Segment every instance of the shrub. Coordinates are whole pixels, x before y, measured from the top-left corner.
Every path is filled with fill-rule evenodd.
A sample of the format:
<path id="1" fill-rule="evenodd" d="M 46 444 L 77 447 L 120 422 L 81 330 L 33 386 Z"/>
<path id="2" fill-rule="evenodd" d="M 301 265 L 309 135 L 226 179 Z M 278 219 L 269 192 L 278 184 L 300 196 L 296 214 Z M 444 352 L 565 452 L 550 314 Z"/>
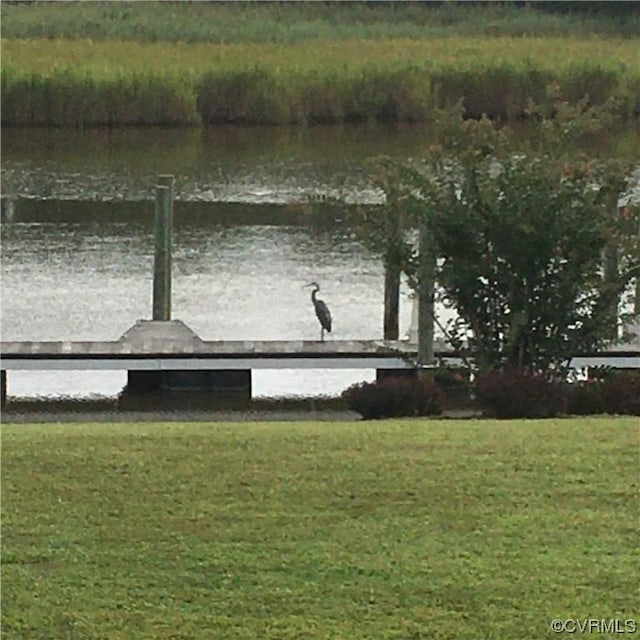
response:
<path id="1" fill-rule="evenodd" d="M 573 414 L 590 415 L 606 413 L 613 414 L 640 415 L 640 371 L 621 371 L 605 368 L 594 368 L 590 373 L 590 379 L 583 382 L 571 385 L 568 401 L 568 412 Z"/>
<path id="2" fill-rule="evenodd" d="M 436 368 L 434 372 L 434 381 L 438 387 L 442 390 L 444 398 L 443 403 L 444 409 L 468 409 L 471 402 L 471 393 L 470 372 L 468 368 L 457 366 L 448 365 Z"/>
<path id="3" fill-rule="evenodd" d="M 362 383 L 353 385 L 344 391 L 342 395 L 346 402 L 349 409 L 357 412 L 365 419 L 374 419 L 405 416 L 420 416 L 435 415 L 441 413 L 442 393 L 434 383 L 428 383 L 413 379 L 389 377 L 372 383 Z"/>
<path id="4" fill-rule="evenodd" d="M 567 412 L 571 414 L 582 415 L 592 415 L 606 413 L 604 398 L 602 381 L 589 379 L 591 380 L 570 384 L 568 396 Z"/>
<path id="5" fill-rule="evenodd" d="M 470 383 L 470 372 L 468 368 L 459 366 L 450 365 L 438 367 L 434 370 L 434 380 L 442 389 L 453 388 L 467 388 Z"/>
<path id="6" fill-rule="evenodd" d="M 602 383 L 602 393 L 604 400 L 604 406 L 607 413 L 633 415 L 640 415 L 640 371 L 635 371 L 628 370 L 624 371 L 617 371 L 607 375 Z"/>
<path id="7" fill-rule="evenodd" d="M 475 383 L 476 396 L 480 405 L 486 413 L 498 418 L 546 418 L 558 415 L 564 407 L 566 398 L 566 384 L 540 374 L 533 374 L 519 368 L 487 372 L 478 376 Z"/>

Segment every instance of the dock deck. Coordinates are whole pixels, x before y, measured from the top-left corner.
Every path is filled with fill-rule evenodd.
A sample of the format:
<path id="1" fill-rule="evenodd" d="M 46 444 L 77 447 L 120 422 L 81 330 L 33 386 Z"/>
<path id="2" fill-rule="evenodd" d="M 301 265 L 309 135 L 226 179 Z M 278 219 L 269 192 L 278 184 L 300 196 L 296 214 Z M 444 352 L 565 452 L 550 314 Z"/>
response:
<path id="1" fill-rule="evenodd" d="M 399 369 L 415 367 L 417 344 L 407 341 L 391 340 L 261 341 L 245 340 L 217 341 L 203 340 L 180 320 L 162 321 L 140 320 L 117 341 L 4 341 L 0 343 L 1 370 L 179 370 L 306 369 Z M 591 354 L 578 354 L 572 360 L 572 365 L 577 367 L 606 365 L 623 368 L 640 368 L 640 349 L 635 343 L 627 348 L 618 346 L 610 350 Z M 437 343 L 435 352 L 438 359 L 458 360 L 457 354 L 442 343 Z"/>
<path id="2" fill-rule="evenodd" d="M 202 340 L 180 320 L 166 321 L 139 321 L 117 341 L 5 341 L 0 344 L 1 364 L 2 370 L 73 369 L 180 370 L 311 368 L 362 368 L 367 369 L 390 368 L 411 368 L 416 346 L 402 341 L 217 341 Z"/>

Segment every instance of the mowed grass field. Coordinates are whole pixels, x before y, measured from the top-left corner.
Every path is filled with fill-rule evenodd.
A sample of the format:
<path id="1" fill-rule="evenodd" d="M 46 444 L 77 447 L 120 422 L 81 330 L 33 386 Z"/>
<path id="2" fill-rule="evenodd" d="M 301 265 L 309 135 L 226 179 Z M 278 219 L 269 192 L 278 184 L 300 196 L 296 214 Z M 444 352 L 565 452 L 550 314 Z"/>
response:
<path id="1" fill-rule="evenodd" d="M 537 639 L 553 636 L 549 627 L 552 618 L 637 618 L 637 591 L 639 428 L 637 419 L 603 418 L 534 421 L 397 420 L 373 423 L 116 424 L 4 425 L 2 443 L 2 630 L 4 639 L 272 638 L 302 639 L 468 638 Z"/>

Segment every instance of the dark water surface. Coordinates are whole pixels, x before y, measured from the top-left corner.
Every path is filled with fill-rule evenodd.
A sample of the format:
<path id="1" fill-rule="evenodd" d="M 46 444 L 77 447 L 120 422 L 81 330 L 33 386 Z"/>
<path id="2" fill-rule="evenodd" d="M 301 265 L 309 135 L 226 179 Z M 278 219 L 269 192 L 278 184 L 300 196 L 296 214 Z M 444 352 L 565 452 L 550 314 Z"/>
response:
<path id="1" fill-rule="evenodd" d="M 207 129 L 166 129 L 160 128 L 80 131 L 60 129 L 7 129 L 3 131 L 2 149 L 3 195 L 64 199 L 132 201 L 148 198 L 159 173 L 175 174 L 177 179 L 177 198 L 181 200 L 243 202 L 300 202 L 313 193 L 325 193 L 345 188 L 356 197 L 367 191 L 363 176 L 363 162 L 380 154 L 403 157 L 422 153 L 429 144 L 429 129 L 423 125 L 383 126 L 347 125 L 326 127 L 278 127 L 256 128 L 222 127 Z"/>

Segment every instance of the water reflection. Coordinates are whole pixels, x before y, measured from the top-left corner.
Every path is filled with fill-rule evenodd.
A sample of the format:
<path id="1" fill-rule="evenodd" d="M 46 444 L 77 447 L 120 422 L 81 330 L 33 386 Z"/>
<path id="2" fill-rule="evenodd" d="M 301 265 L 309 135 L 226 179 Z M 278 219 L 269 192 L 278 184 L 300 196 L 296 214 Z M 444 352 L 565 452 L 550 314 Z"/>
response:
<path id="1" fill-rule="evenodd" d="M 433 131 L 428 123 L 417 124 L 385 125 L 378 124 L 305 127 L 222 127 L 198 129 L 129 128 L 112 130 L 24 129 L 20 128 L 3 130 L 2 161 L 2 196 L 127 202 L 148 199 L 159 173 L 171 173 L 177 176 L 176 191 L 179 200 L 267 203 L 302 202 L 311 194 L 348 192 L 353 199 L 371 201 L 375 196 L 368 188 L 365 166 L 368 159 L 382 154 L 400 158 L 420 157 L 433 141 Z M 621 134 L 588 141 L 584 151 L 590 153 L 596 148 L 621 157 L 634 157 L 640 142 L 640 123 L 632 124 Z M 523 138 L 532 134 L 524 124 L 520 129 Z"/>
<path id="2" fill-rule="evenodd" d="M 182 200 L 254 202 L 300 202 L 313 193 L 331 193 L 345 186 L 355 194 L 362 190 L 362 197 L 367 198 L 367 185 L 362 173 L 362 167 L 367 158 L 381 154 L 405 156 L 423 153 L 429 141 L 429 129 L 423 125 L 385 126 L 377 124 L 372 126 L 239 128 L 223 127 L 208 129 L 136 129 L 76 131 L 49 129 L 9 129 L 3 132 L 3 195 L 24 197 L 114 201 L 128 201 L 149 198 L 158 173 L 171 173 L 177 176 L 176 189 L 177 197 Z"/>

